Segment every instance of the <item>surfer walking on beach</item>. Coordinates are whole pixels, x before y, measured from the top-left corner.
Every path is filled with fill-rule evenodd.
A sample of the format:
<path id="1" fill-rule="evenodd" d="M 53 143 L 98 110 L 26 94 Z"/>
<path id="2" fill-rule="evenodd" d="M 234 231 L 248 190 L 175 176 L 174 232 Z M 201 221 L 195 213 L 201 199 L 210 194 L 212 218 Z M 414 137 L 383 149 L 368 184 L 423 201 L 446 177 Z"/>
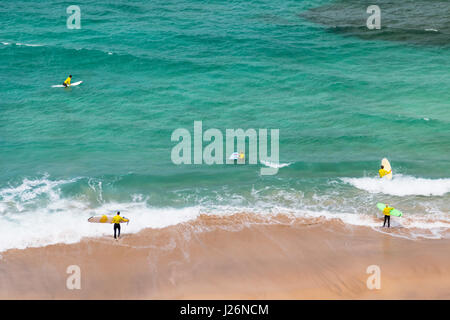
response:
<path id="1" fill-rule="evenodd" d="M 116 216 L 113 217 L 112 222 L 114 225 L 114 239 L 116 239 L 120 238 L 120 229 L 121 231 L 120 223 L 123 222 L 127 222 L 128 220 L 121 217 L 120 215 L 120 211 L 118 211 Z M 116 235 L 116 231 L 117 233 L 117 238 Z"/>
<path id="2" fill-rule="evenodd" d="M 63 82 L 63 86 L 66 87 L 70 86 L 72 77 L 72 75 L 68 75 L 70 76 Z"/>
<path id="3" fill-rule="evenodd" d="M 386 206 L 383 210 L 384 218 L 383 228 L 384 226 L 385 228 L 386 221 L 388 224 L 388 228 L 390 228 L 390 212 L 394 209 L 393 207 L 389 207 L 387 203 Z"/>

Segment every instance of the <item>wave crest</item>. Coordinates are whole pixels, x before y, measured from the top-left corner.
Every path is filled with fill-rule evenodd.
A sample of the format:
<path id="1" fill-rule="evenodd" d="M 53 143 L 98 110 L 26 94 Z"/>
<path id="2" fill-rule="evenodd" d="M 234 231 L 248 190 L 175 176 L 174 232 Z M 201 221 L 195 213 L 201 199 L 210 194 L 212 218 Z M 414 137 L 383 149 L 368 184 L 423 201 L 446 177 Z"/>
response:
<path id="1" fill-rule="evenodd" d="M 447 178 L 443 179 L 433 179 L 419 178 L 408 176 L 396 175 L 392 180 L 388 180 L 371 177 L 355 178 L 341 178 L 342 181 L 359 189 L 372 193 L 380 193 L 397 196 L 419 195 L 420 196 L 442 196 L 450 192 L 450 179 Z"/>
<path id="2" fill-rule="evenodd" d="M 268 161 L 261 160 L 260 162 L 264 165 L 268 167 L 275 168 L 281 168 L 286 167 L 292 164 L 293 163 L 276 163 Z"/>

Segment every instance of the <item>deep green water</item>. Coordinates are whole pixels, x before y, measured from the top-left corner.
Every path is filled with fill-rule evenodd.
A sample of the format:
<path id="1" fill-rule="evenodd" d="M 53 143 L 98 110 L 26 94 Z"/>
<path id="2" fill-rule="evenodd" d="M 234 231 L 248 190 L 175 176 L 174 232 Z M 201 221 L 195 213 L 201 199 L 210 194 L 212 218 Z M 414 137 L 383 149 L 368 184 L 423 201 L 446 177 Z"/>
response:
<path id="1" fill-rule="evenodd" d="M 386 20 L 382 20 L 382 30 L 370 31 L 365 28 L 367 1 L 286 0 L 256 1 L 81 1 L 81 30 L 71 30 L 66 27 L 66 8 L 73 3 L 65 1 L 7 1 L 0 2 L 0 218 L 8 232 L 0 232 L 5 248 L 37 243 L 26 235 L 52 226 L 52 239 L 42 239 L 42 243 L 72 240 L 99 230 L 63 226 L 67 220 L 76 225 L 88 216 L 118 209 L 141 221 L 141 226 L 161 226 L 192 218 L 199 212 L 214 213 L 244 211 L 268 213 L 289 211 L 298 214 L 354 215 L 366 224 L 376 212 L 374 204 L 378 201 L 389 202 L 420 219 L 422 228 L 445 230 L 449 229 L 450 189 L 450 3 L 446 1 L 379 1 L 382 12 L 386 8 Z M 194 121 L 202 121 L 204 129 L 280 129 L 280 163 L 287 164 L 275 176 L 260 176 L 261 165 L 174 165 L 171 160 L 171 133 L 178 128 L 186 128 L 192 132 Z M 390 184 L 384 184 L 375 178 L 382 157 L 389 158 L 397 175 Z M 50 87 L 63 81 L 69 74 L 73 74 L 73 82 L 83 80 L 83 85 L 66 89 Z M 24 221 L 31 216 L 39 217 L 36 222 L 40 227 L 32 231 Z"/>

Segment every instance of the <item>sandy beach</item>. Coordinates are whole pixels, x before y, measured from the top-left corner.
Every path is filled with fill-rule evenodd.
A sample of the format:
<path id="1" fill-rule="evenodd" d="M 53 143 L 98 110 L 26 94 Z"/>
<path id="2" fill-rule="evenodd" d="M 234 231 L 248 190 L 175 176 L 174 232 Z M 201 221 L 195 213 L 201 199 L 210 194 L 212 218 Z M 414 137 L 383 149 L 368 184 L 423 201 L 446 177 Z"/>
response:
<path id="1" fill-rule="evenodd" d="M 161 229 L 146 229 L 136 234 L 126 234 L 117 242 L 112 237 L 86 238 L 75 244 L 63 244 L 3 252 L 0 262 L 0 299 L 288 299 L 450 299 L 450 257 L 448 250 L 450 243 L 449 239 L 429 240 L 412 240 L 396 237 L 394 229 L 381 233 L 366 227 L 347 226 L 338 220 L 302 219 L 281 215 L 267 219 L 245 214 L 237 214 L 226 217 L 205 215 L 193 221 Z M 71 265 L 78 265 L 81 271 L 81 290 L 70 290 L 66 289 L 67 269 Z M 366 271 L 369 265 L 379 265 L 381 273 L 381 289 L 368 290 L 366 283 L 369 275 Z"/>
<path id="2" fill-rule="evenodd" d="M 378 1 L 345 0 L 177 1 L 2 1 L 0 5 L 0 151 L 0 300 L 78 300 L 115 299 L 176 300 L 180 306 L 190 299 L 239 300 L 305 299 L 359 300 L 408 299 L 416 308 L 418 299 L 450 299 L 450 0 Z M 112 220 L 122 218 L 122 238 L 114 240 Z M 389 228 L 382 228 L 384 215 L 391 215 Z M 306 314 L 294 300 L 294 312 Z M 266 318 L 281 318 L 275 309 Z M 405 312 L 395 300 L 395 311 Z M 390 314 L 390 310 L 378 309 L 380 315 Z"/>

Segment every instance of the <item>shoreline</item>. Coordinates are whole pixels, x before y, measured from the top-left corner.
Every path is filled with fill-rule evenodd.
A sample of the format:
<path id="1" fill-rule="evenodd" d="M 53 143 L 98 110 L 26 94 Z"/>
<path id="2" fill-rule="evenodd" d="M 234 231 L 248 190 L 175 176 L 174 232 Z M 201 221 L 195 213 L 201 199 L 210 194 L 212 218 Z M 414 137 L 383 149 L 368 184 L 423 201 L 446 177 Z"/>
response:
<path id="1" fill-rule="evenodd" d="M 0 255 L 0 299 L 6 299 L 450 299 L 450 257 L 447 253 L 450 246 L 450 239 L 430 240 L 426 239 L 414 240 L 405 239 L 377 232 L 368 227 L 345 225 L 340 220 L 302 219 L 278 215 L 269 222 L 261 218 L 243 213 L 225 217 L 203 215 L 195 220 L 159 229 L 146 229 L 134 234 L 126 234 L 117 242 L 110 237 L 86 238 L 76 244 L 57 244 L 44 247 L 7 250 Z M 70 275 L 65 272 L 70 265 L 78 265 L 81 271 L 81 290 L 68 290 L 65 283 Z M 368 290 L 366 282 L 371 275 L 365 272 L 370 265 L 378 265 L 381 271 L 381 290 Z M 399 232 L 393 229 L 385 232 Z"/>

